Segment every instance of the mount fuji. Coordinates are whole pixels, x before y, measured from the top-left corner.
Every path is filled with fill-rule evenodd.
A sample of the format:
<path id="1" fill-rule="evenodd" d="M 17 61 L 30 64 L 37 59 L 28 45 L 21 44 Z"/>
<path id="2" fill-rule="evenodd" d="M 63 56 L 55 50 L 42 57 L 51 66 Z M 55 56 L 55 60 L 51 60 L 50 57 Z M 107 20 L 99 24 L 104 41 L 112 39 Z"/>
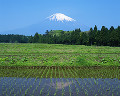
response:
<path id="1" fill-rule="evenodd" d="M 68 21 L 72 21 L 70 22 L 74 21 L 75 21 L 75 20 L 61 13 L 57 13 L 52 15 L 46 18 L 50 19 L 48 20 L 57 21 L 62 21 L 60 22 Z"/>
<path id="2" fill-rule="evenodd" d="M 37 31 L 39 34 L 43 34 L 47 31 L 45 30 L 58 30 L 71 31 L 76 29 L 79 28 L 83 31 L 88 31 L 89 29 L 90 28 L 86 26 L 81 24 L 76 20 L 61 13 L 56 13 L 46 18 L 42 21 L 36 24 L 23 28 L 21 28 L 14 30 L 7 31 L 3 33 L 2 34 L 15 34 L 28 35 L 26 36 L 30 35 L 34 35 Z M 0 33 L 1 34 L 1 31 Z"/>

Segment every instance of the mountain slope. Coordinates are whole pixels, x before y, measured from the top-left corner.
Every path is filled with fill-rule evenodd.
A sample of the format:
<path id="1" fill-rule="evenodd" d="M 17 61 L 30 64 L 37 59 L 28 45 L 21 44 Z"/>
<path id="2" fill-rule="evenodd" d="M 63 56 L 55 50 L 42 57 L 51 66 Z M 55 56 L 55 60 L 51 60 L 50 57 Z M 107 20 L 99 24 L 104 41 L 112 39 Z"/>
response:
<path id="1" fill-rule="evenodd" d="M 65 15 L 61 13 L 57 13 L 55 14 L 54 14 L 46 18 L 42 21 L 36 24 L 34 24 L 30 26 L 23 28 L 21 28 L 13 30 L 6 31 L 1 34 L 5 34 L 3 33 L 8 34 L 14 34 L 29 35 L 33 35 L 37 32 L 40 34 L 44 34 L 46 30 L 58 30 L 71 31 L 76 29 L 79 28 L 83 31 L 89 30 L 89 28 L 81 24 L 76 20 L 75 20 L 72 18 Z"/>

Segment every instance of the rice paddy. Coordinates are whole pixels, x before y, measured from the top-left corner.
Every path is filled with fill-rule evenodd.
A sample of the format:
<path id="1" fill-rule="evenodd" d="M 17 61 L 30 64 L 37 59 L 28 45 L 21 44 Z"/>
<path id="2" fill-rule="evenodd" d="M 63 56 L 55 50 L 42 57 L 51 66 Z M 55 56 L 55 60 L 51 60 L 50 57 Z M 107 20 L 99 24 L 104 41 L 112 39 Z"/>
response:
<path id="1" fill-rule="evenodd" d="M 120 96 L 120 47 L 96 46 L 73 45 L 51 44 L 19 44 L 16 43 L 12 44 L 0 44 L 0 96 Z"/>
<path id="2" fill-rule="evenodd" d="M 120 94 L 120 67 L 1 67 L 0 70 L 0 96 L 119 96 Z"/>

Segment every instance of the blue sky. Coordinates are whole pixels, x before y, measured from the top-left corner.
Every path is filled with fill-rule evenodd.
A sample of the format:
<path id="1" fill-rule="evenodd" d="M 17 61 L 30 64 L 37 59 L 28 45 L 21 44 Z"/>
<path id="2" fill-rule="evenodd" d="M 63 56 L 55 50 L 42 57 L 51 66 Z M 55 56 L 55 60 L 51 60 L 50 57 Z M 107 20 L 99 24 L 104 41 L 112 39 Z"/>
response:
<path id="1" fill-rule="evenodd" d="M 97 25 L 99 30 L 103 25 L 106 26 L 108 29 L 111 26 L 118 27 L 116 26 L 120 25 L 120 0 L 0 0 L 0 34 L 6 31 L 12 30 L 20 28 L 24 28 L 31 25 L 38 23 L 45 19 L 47 17 L 55 13 L 62 13 L 74 19 L 79 21 L 80 23 L 90 27 L 94 27 L 94 25 Z M 7 34 L 6 32 L 5 34 Z"/>

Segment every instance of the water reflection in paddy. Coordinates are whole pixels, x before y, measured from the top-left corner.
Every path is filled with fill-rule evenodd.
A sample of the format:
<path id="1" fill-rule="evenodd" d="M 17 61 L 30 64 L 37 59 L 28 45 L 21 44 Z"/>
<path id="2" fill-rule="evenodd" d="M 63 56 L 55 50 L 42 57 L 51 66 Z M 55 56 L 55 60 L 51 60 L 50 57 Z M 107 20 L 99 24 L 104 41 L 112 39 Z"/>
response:
<path id="1" fill-rule="evenodd" d="M 75 96 L 86 96 L 84 95 L 91 96 L 97 96 L 110 95 L 119 96 L 120 94 L 120 71 L 119 67 L 81 67 L 77 68 L 73 67 L 72 68 L 64 67 L 44 67 L 40 68 L 36 67 L 38 68 L 1 68 L 0 71 L 0 96 L 7 96 L 5 95 L 11 96 L 9 95 L 14 96 L 14 95 L 19 96 L 23 95 L 30 96 L 39 96 L 37 95 L 46 96 L 54 96 L 52 95 L 61 96 L 70 96 L 68 95 Z"/>

